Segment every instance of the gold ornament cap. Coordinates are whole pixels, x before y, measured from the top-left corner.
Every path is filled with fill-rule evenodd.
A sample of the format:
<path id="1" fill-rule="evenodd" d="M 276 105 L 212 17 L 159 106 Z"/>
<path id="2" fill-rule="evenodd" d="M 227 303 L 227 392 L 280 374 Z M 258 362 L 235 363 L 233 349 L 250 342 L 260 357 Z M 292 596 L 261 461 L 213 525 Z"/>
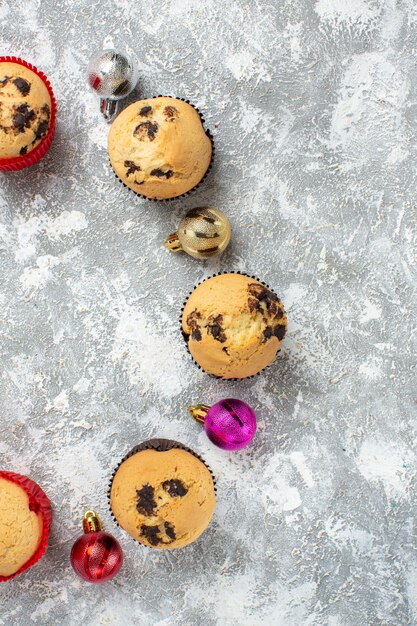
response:
<path id="1" fill-rule="evenodd" d="M 83 527 L 84 533 L 97 532 L 102 531 L 102 524 L 100 519 L 97 513 L 93 510 L 89 510 L 84 514 L 83 523 Z"/>
<path id="2" fill-rule="evenodd" d="M 178 228 L 177 232 L 169 235 L 164 243 L 165 247 L 174 252 L 184 251 L 194 258 L 201 260 L 220 255 L 226 248 L 230 242 L 231 234 L 231 229 L 229 221 L 226 215 L 220 209 L 213 207 L 197 207 L 189 211 L 182 219 Z"/>
<path id="3" fill-rule="evenodd" d="M 210 406 L 203 404 L 196 404 L 198 405 L 193 405 L 188 407 L 189 412 L 190 412 L 194 419 L 200 423 L 204 423 L 205 419 L 210 408 Z"/>

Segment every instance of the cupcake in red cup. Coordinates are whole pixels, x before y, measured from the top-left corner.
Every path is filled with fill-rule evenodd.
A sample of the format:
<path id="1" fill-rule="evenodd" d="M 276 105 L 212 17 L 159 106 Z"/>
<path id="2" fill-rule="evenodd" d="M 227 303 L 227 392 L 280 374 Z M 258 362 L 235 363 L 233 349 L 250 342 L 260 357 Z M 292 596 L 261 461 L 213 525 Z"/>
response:
<path id="1" fill-rule="evenodd" d="M 0 582 L 7 581 L 19 575 L 35 564 L 45 553 L 49 537 L 52 515 L 50 502 L 43 490 L 34 482 L 25 476 L 12 472 L 0 471 Z"/>
<path id="2" fill-rule="evenodd" d="M 45 154 L 51 145 L 55 129 L 56 113 L 56 103 L 51 86 L 45 75 L 34 66 L 19 58 L 7 56 L 0 56 L 0 170 L 7 171 L 16 171 L 37 163 Z"/>

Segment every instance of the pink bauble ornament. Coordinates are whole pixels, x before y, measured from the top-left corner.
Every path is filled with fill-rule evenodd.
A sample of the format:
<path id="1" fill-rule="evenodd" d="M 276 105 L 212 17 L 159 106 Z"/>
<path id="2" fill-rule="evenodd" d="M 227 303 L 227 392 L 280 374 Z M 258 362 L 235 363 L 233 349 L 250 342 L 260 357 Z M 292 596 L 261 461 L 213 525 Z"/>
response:
<path id="1" fill-rule="evenodd" d="M 72 566 L 77 575 L 88 582 L 97 583 L 108 581 L 116 575 L 122 565 L 123 559 L 123 555 L 121 547 L 118 541 L 110 534 L 102 531 L 102 527 L 101 522 L 97 514 L 93 511 L 87 511 L 84 516 L 83 523 L 84 534 L 77 539 L 72 548 L 70 557 Z"/>
<path id="2" fill-rule="evenodd" d="M 225 399 L 218 402 L 211 407 L 201 404 L 189 407 L 189 410 L 195 419 L 204 425 L 205 430 L 208 437 L 214 444 L 223 449 L 230 450 L 236 450 L 244 447 L 250 443 L 256 431 L 256 416 L 253 410 L 243 401 L 236 399 Z"/>

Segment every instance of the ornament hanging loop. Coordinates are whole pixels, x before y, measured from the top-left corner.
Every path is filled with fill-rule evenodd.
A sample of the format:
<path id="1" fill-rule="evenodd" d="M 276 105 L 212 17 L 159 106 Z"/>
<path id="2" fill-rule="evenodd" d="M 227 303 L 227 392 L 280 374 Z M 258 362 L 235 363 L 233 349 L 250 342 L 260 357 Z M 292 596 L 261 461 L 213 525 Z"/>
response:
<path id="1" fill-rule="evenodd" d="M 118 113 L 119 105 L 119 101 L 116 100 L 100 98 L 100 111 L 107 123 L 110 123 L 114 120 Z"/>
<path id="2" fill-rule="evenodd" d="M 191 414 L 196 421 L 202 424 L 204 424 L 205 419 L 210 408 L 210 406 L 203 404 L 198 404 L 196 405 L 190 406 L 188 409 Z"/>
<path id="3" fill-rule="evenodd" d="M 83 523 L 83 527 L 84 533 L 99 532 L 102 530 L 102 524 L 100 519 L 97 513 L 93 510 L 89 510 L 84 514 Z"/>
<path id="4" fill-rule="evenodd" d="M 178 233 L 171 233 L 166 239 L 164 243 L 164 246 L 172 252 L 176 253 L 182 251 L 183 249 L 178 237 Z"/>

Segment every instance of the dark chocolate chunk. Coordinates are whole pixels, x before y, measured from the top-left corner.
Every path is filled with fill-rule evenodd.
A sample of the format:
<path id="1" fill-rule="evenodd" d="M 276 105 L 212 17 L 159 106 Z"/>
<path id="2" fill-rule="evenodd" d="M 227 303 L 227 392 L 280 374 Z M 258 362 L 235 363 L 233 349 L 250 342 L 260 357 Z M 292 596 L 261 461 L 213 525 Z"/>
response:
<path id="1" fill-rule="evenodd" d="M 24 132 L 26 128 L 30 128 L 32 122 L 36 117 L 35 111 L 32 109 L 30 109 L 28 103 L 24 103 L 16 107 L 13 119 L 13 126 L 20 132 Z"/>
<path id="2" fill-rule="evenodd" d="M 45 120 L 42 120 L 39 124 L 37 130 L 36 128 L 35 136 L 35 140 L 37 140 L 43 137 L 47 134 L 49 127 L 49 121 Z"/>
<path id="3" fill-rule="evenodd" d="M 41 108 L 41 112 L 49 121 L 50 113 L 50 109 L 49 105 L 45 103 Z"/>
<path id="4" fill-rule="evenodd" d="M 197 327 L 195 328 L 193 328 L 191 335 L 193 339 L 197 341 L 201 341 L 202 337 L 200 329 Z"/>
<path id="5" fill-rule="evenodd" d="M 171 497 L 181 497 L 185 496 L 188 491 L 184 484 L 181 480 L 177 479 L 171 479 L 163 482 L 162 485 L 163 489 L 168 492 Z"/>
<path id="6" fill-rule="evenodd" d="M 154 497 L 154 489 L 151 485 L 147 484 L 140 489 L 136 491 L 137 497 L 137 507 L 138 512 L 144 515 L 149 516 L 154 515 L 156 508 L 156 503 Z"/>
<path id="7" fill-rule="evenodd" d="M 126 176 L 128 176 L 133 173 L 141 170 L 140 166 L 136 165 L 133 161 L 129 160 L 125 160 L 124 162 L 124 166 L 129 169 L 127 169 Z"/>
<path id="8" fill-rule="evenodd" d="M 260 309 L 259 300 L 255 299 L 257 298 L 249 297 L 248 300 L 248 305 L 250 312 L 252 312 Z"/>
<path id="9" fill-rule="evenodd" d="M 134 136 L 138 138 L 141 141 L 147 141 L 145 140 L 153 141 L 158 130 L 158 124 L 155 122 L 148 121 L 140 123 L 135 129 L 134 132 Z"/>
<path id="10" fill-rule="evenodd" d="M 24 146 L 20 149 L 19 154 L 21 155 L 25 155 L 27 152 L 27 146 Z"/>
<path id="11" fill-rule="evenodd" d="M 177 116 L 178 112 L 177 109 L 173 106 L 166 106 L 164 109 L 164 113 L 167 119 L 168 119 L 171 121 L 173 121 L 178 115 Z"/>
<path id="12" fill-rule="evenodd" d="M 155 168 L 157 169 L 153 169 L 150 173 L 152 177 L 153 176 L 160 178 L 164 178 L 168 179 L 173 176 L 174 171 L 170 170 L 164 171 L 158 168 Z"/>
<path id="13" fill-rule="evenodd" d="M 199 341 L 202 339 L 201 331 L 198 324 L 198 320 L 201 319 L 201 313 L 196 309 L 190 313 L 187 317 L 186 321 L 188 326 L 190 326 L 191 330 L 191 335 L 194 340 Z"/>
<path id="14" fill-rule="evenodd" d="M 155 546 L 162 542 L 159 536 L 160 531 L 159 526 L 150 526 L 143 524 L 140 529 L 141 536 L 145 537 L 151 545 Z"/>
<path id="15" fill-rule="evenodd" d="M 172 540 L 175 540 L 176 538 L 175 529 L 174 531 L 174 526 L 168 522 L 165 522 L 164 525 L 166 535 Z"/>
<path id="16" fill-rule="evenodd" d="M 29 94 L 31 86 L 29 82 L 21 77 L 18 77 L 12 80 L 14 84 L 21 93 L 23 96 L 27 96 Z"/>
<path id="17" fill-rule="evenodd" d="M 229 356 L 229 353 L 227 347 L 223 347 L 222 350 L 223 351 Z"/>
<path id="18" fill-rule="evenodd" d="M 0 85 L 2 86 L 6 85 L 9 80 L 9 77 L 5 76 L 4 77 L 0 79 Z"/>
<path id="19" fill-rule="evenodd" d="M 279 298 L 273 292 L 263 285 L 256 283 L 251 283 L 248 287 L 249 293 L 253 296 L 260 302 L 264 302 L 267 310 L 270 315 L 276 315 L 278 308 Z M 251 304 L 248 303 L 250 309 Z"/>
<path id="20" fill-rule="evenodd" d="M 284 314 L 282 309 L 280 308 L 279 307 L 275 315 L 275 319 L 277 319 L 277 320 L 282 318 Z"/>
<path id="21" fill-rule="evenodd" d="M 138 115 L 145 116 L 152 110 L 152 107 L 150 106 L 145 106 L 143 107 L 142 107 Z"/>
<path id="22" fill-rule="evenodd" d="M 207 324 L 207 332 L 212 335 L 214 339 L 215 339 L 221 343 L 225 342 L 227 338 L 225 333 L 221 325 L 223 318 L 222 314 L 210 319 L 210 323 Z"/>
<path id="23" fill-rule="evenodd" d="M 281 340 L 284 338 L 286 331 L 286 327 L 283 325 L 279 325 L 277 326 L 276 326 L 273 333 L 276 338 L 277 336 L 277 339 Z"/>
<path id="24" fill-rule="evenodd" d="M 272 327 L 268 326 L 264 329 L 263 334 L 264 338 L 264 342 L 271 338 L 273 335 L 273 331 Z"/>

